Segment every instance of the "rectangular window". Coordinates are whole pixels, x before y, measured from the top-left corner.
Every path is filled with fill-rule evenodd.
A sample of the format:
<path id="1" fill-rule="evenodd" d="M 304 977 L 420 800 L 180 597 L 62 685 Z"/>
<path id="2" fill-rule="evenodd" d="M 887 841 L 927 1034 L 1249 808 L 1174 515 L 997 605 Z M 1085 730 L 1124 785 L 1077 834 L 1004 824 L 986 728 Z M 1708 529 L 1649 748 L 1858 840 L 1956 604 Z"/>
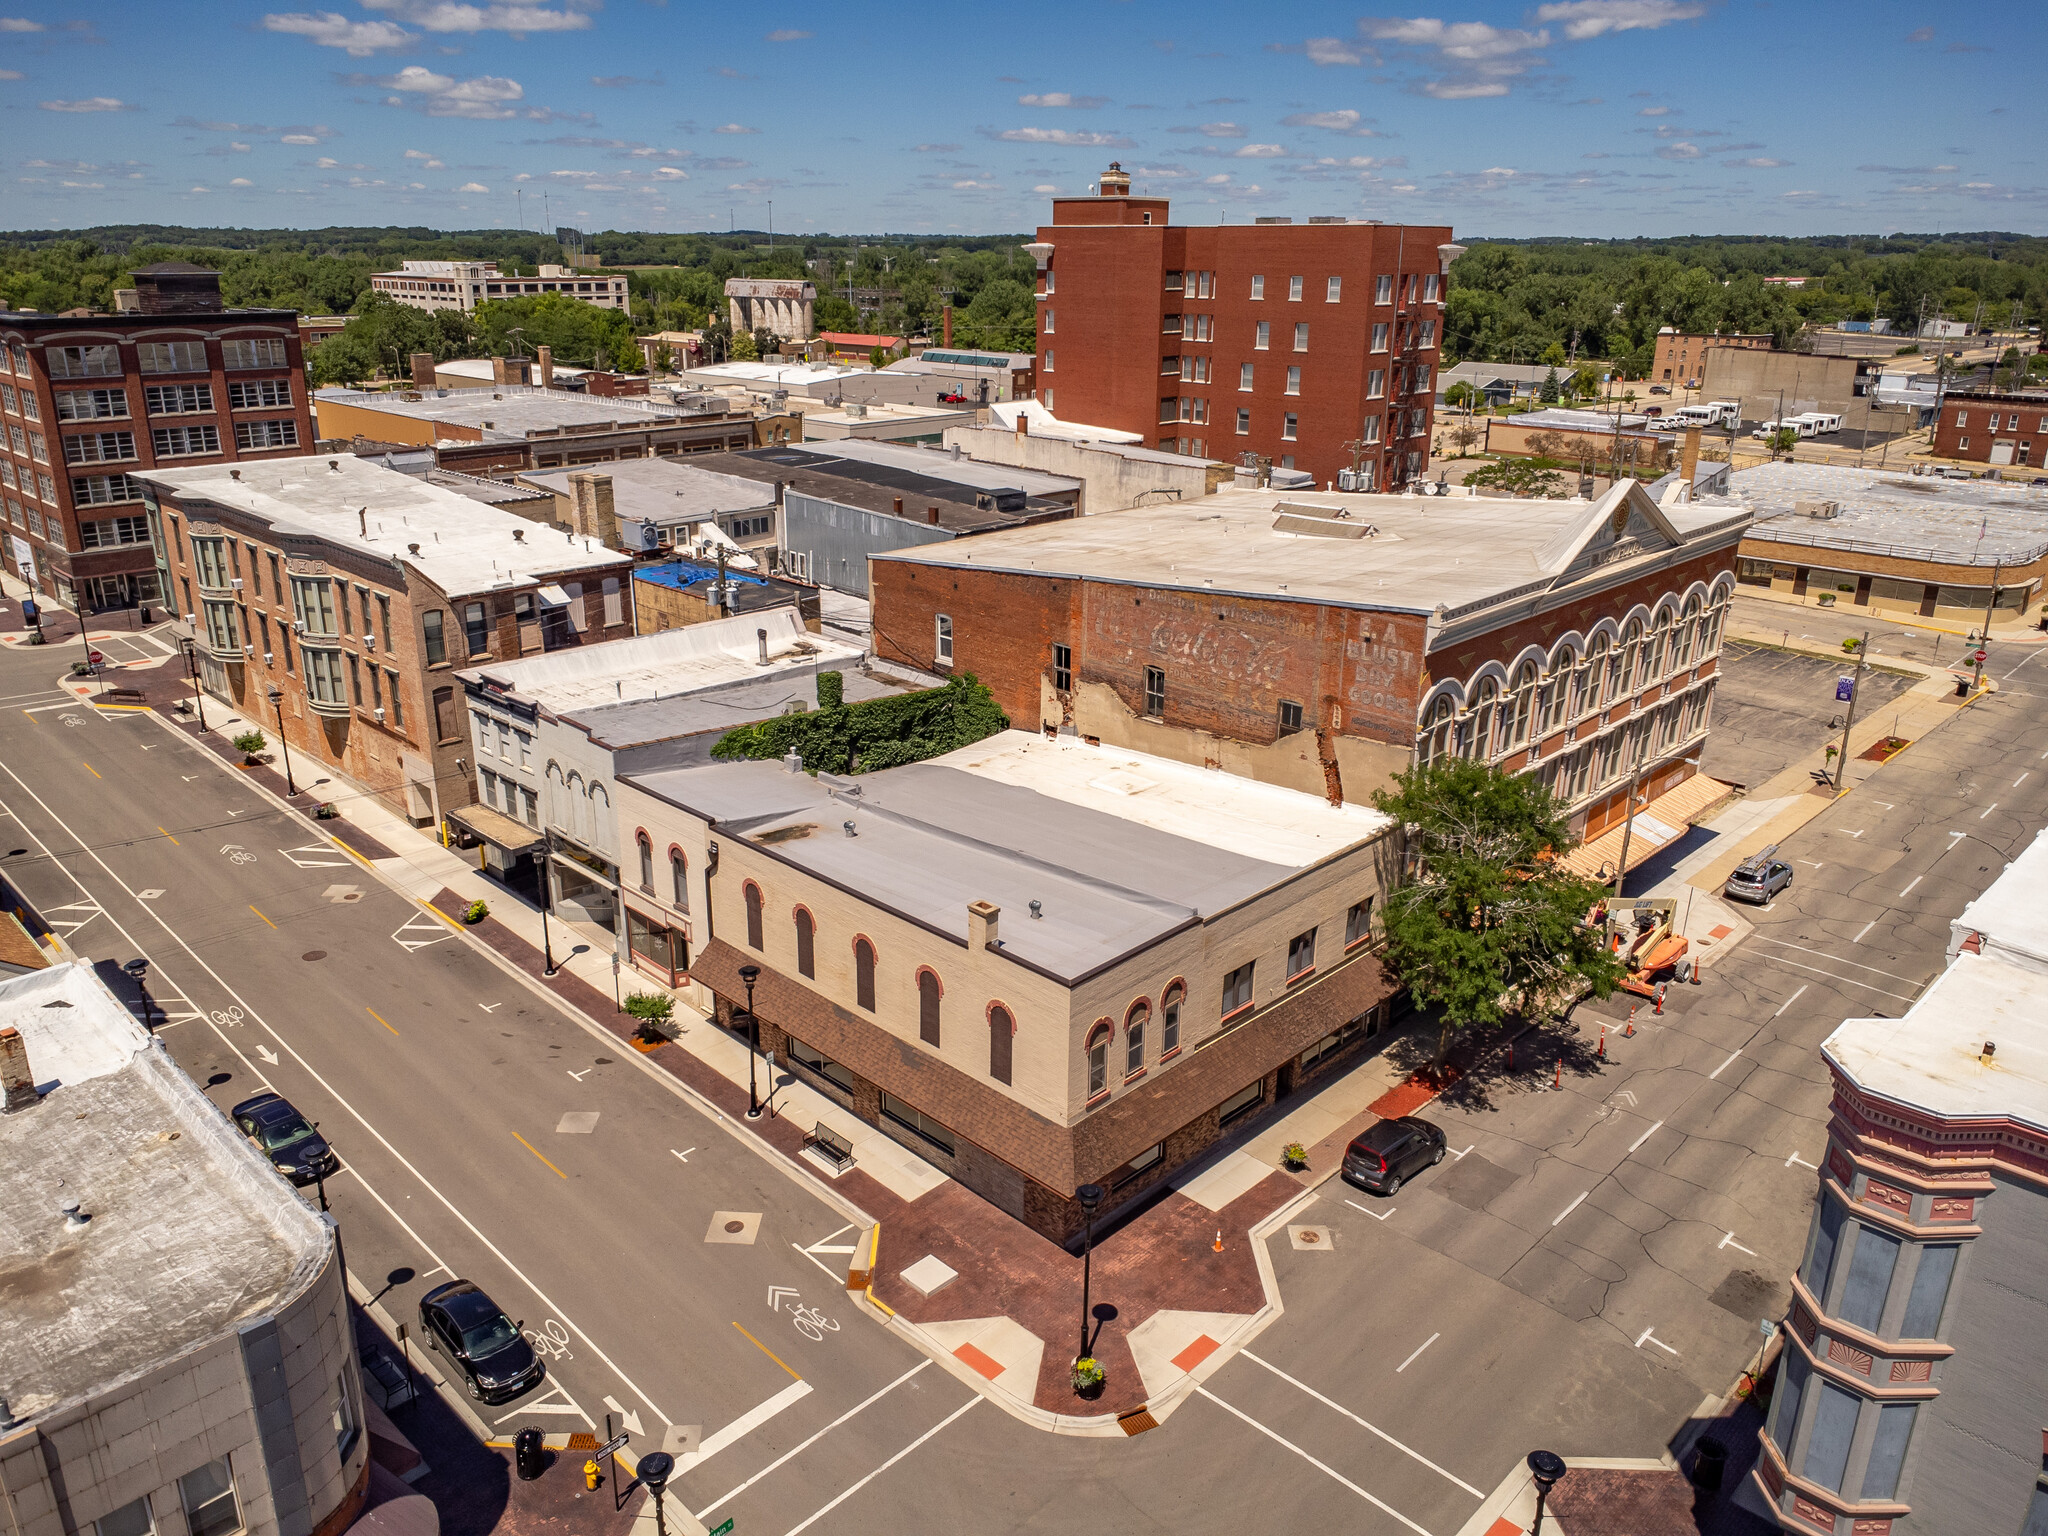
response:
<path id="1" fill-rule="evenodd" d="M 130 413 L 125 391 L 118 389 L 96 389 L 83 391 L 65 391 L 56 394 L 56 415 L 61 420 L 72 421 L 128 417 Z M 24 400 L 33 399 L 24 393 Z"/>
<path id="2" fill-rule="evenodd" d="M 1226 1125 L 1257 1109 L 1263 1101 L 1263 1079 L 1258 1079 L 1232 1095 L 1219 1106 L 1219 1124 Z"/>
<path id="3" fill-rule="evenodd" d="M 1250 282 L 1250 298 L 1255 301 L 1263 300 L 1264 296 L 1265 280 L 1263 275 L 1252 275 Z"/>
<path id="4" fill-rule="evenodd" d="M 791 1037 L 787 1051 L 791 1060 L 803 1066 L 849 1093 L 855 1091 L 855 1078 L 850 1069 L 806 1044 Z"/>
<path id="5" fill-rule="evenodd" d="M 352 653 L 347 656 L 350 684 L 350 694 L 355 707 L 360 708 L 364 704 L 359 657 Z"/>
<path id="6" fill-rule="evenodd" d="M 1056 691 L 1067 692 L 1072 690 L 1073 682 L 1071 647 L 1064 644 L 1053 644 L 1052 652 L 1053 685 Z"/>
<path id="7" fill-rule="evenodd" d="M 1053 350 L 1049 349 L 1045 353 L 1044 370 L 1047 374 L 1055 370 L 1055 354 Z"/>
<path id="8" fill-rule="evenodd" d="M 211 424 L 186 427 L 156 428 L 151 435 L 155 453 L 159 458 L 186 455 L 217 454 L 220 450 L 219 429 Z"/>
<path id="9" fill-rule="evenodd" d="M 1179 1049 L 1181 1016 L 1184 993 L 1178 984 L 1168 988 L 1162 1007 L 1162 1023 L 1161 1046 L 1162 1060 Z"/>
<path id="10" fill-rule="evenodd" d="M 1340 276 L 1332 276 L 1327 279 L 1326 303 L 1340 303 L 1342 280 Z"/>
<path id="11" fill-rule="evenodd" d="M 145 386 L 145 403 L 148 414 L 159 415 L 211 412 L 214 408 L 211 384 L 188 384 L 184 385 L 157 385 Z"/>
<path id="12" fill-rule="evenodd" d="M 1840 1491 L 1861 1402 L 1856 1394 L 1827 1380 L 1822 1380 L 1810 1431 L 1801 1475 L 1831 1491 Z"/>
<path id="13" fill-rule="evenodd" d="M 1167 271 L 1164 278 L 1164 290 L 1170 292 L 1182 292 L 1184 288 L 1184 273 L 1180 271 Z"/>
<path id="14" fill-rule="evenodd" d="M 1287 961 L 1287 980 L 1291 982 L 1312 971 L 1315 966 L 1315 950 L 1316 930 L 1312 929 L 1290 940 Z"/>
<path id="15" fill-rule="evenodd" d="M 1125 1187 L 1147 1170 L 1159 1163 L 1163 1156 L 1163 1143 L 1155 1143 L 1152 1147 L 1139 1154 L 1110 1176 L 1109 1182 L 1112 1192 Z"/>
<path id="16" fill-rule="evenodd" d="M 206 372 L 208 368 L 205 345 L 201 340 L 162 342 L 145 342 L 137 345 L 138 369 L 144 373 Z"/>
<path id="17" fill-rule="evenodd" d="M 1351 905 L 1347 912 L 1344 942 L 1347 948 L 1370 939 L 1371 932 L 1371 919 L 1373 898 L 1369 897 Z"/>
<path id="18" fill-rule="evenodd" d="M 1293 413 L 1284 413 L 1282 439 L 1291 441 L 1297 439 L 1298 423 L 1298 417 Z"/>
<path id="19" fill-rule="evenodd" d="M 1127 1080 L 1143 1071 L 1145 1065 L 1144 1050 L 1144 1021 L 1141 1015 L 1132 1019 L 1126 1026 L 1126 1055 L 1125 1074 Z"/>
<path id="20" fill-rule="evenodd" d="M 294 578 L 292 584 L 294 614 L 303 634 L 314 636 L 332 636 L 337 633 L 332 582 L 324 578 Z M 213 584 L 206 582 L 202 569 L 202 584 Z"/>
<path id="21" fill-rule="evenodd" d="M 1301 368 L 1297 366 L 1290 366 L 1287 371 L 1285 390 L 1285 394 L 1298 396 L 1301 392 Z"/>
<path id="22" fill-rule="evenodd" d="M 232 381 L 227 385 L 230 407 L 234 410 L 289 407 L 293 404 L 289 380 Z"/>
<path id="23" fill-rule="evenodd" d="M 1254 389 L 1254 365 L 1250 363 L 1243 363 L 1240 368 L 1240 379 L 1238 387 L 1240 391 L 1248 392 Z"/>
<path id="24" fill-rule="evenodd" d="M 1368 372 L 1367 381 L 1367 398 L 1383 398 L 1385 394 L 1385 371 L 1381 369 L 1373 369 Z"/>
<path id="25" fill-rule="evenodd" d="M 488 638 L 489 632 L 483 603 L 470 603 L 465 605 L 463 612 L 463 625 L 468 653 L 473 656 L 485 653 L 488 648 Z"/>
<path id="26" fill-rule="evenodd" d="M 1870 1225 L 1863 1225 L 1859 1232 L 1837 1314 L 1841 1319 L 1869 1332 L 1875 1332 L 1878 1328 L 1901 1246 L 1899 1239 Z"/>
<path id="27" fill-rule="evenodd" d="M 179 1479 L 180 1491 L 191 1536 L 223 1536 L 241 1528 L 242 1522 L 237 1503 L 229 1460 L 224 1457 L 210 1462 Z"/>
<path id="28" fill-rule="evenodd" d="M 1900 1331 L 1901 1338 L 1928 1339 L 1937 1337 L 1941 1319 L 1959 1250 L 1954 1244 L 1921 1247 Z"/>
<path id="29" fill-rule="evenodd" d="M 1236 435 L 1248 435 L 1250 431 L 1250 410 L 1246 408 L 1239 408 L 1236 414 Z"/>
<path id="30" fill-rule="evenodd" d="M 148 1499 L 145 1495 L 93 1523 L 98 1536 L 151 1536 L 154 1526 Z"/>
<path id="31" fill-rule="evenodd" d="M 950 667 L 954 659 L 954 634 L 953 621 L 949 615 L 940 614 L 935 616 L 935 659 L 939 663 Z"/>
<path id="32" fill-rule="evenodd" d="M 80 525 L 82 547 L 86 549 L 115 547 L 150 542 L 147 516 L 136 515 L 91 521 L 82 521 Z"/>
<path id="33" fill-rule="evenodd" d="M 1053 310 L 1049 308 L 1045 311 L 1043 329 L 1043 333 L 1049 335 L 1053 334 L 1055 330 L 1055 315 Z"/>
<path id="34" fill-rule="evenodd" d="M 1840 1206 L 1824 1197 L 1816 1219 L 1813 1243 L 1805 1266 L 1800 1273 L 1801 1282 L 1814 1299 L 1825 1309 L 1832 1265 L 1844 1215 Z"/>
<path id="35" fill-rule="evenodd" d="M 1862 1487 L 1861 1498 L 1866 1501 L 1889 1500 L 1894 1497 L 1917 1414 L 1918 1403 L 1887 1403 L 1880 1408 L 1877 1428 L 1874 1435 Z"/>
<path id="36" fill-rule="evenodd" d="M 1298 353 L 1308 351 L 1308 346 L 1309 327 L 1307 322 L 1297 322 L 1294 328 L 1293 350 Z"/>
<path id="37" fill-rule="evenodd" d="M 380 627 L 383 647 L 388 652 L 392 649 L 391 608 L 389 596 L 381 593 L 377 597 Z M 366 620 L 364 632 L 368 633 L 368 625 Z M 532 597 L 528 596 L 526 600 L 530 605 Z M 273 566 L 273 578 L 275 578 L 275 571 Z"/>
<path id="38" fill-rule="evenodd" d="M 36 462 L 43 463 L 49 462 L 49 458 L 46 439 L 42 434 L 31 432 L 28 437 L 30 455 Z"/>
<path id="39" fill-rule="evenodd" d="M 955 1151 L 955 1140 L 952 1132 L 945 1126 L 885 1091 L 881 1096 L 881 1110 L 885 1116 L 930 1142 L 951 1157 Z"/>
<path id="40" fill-rule="evenodd" d="M 1376 277 L 1374 302 L 1379 305 L 1391 304 L 1393 299 L 1393 277 L 1389 274 L 1381 274 Z"/>
<path id="41" fill-rule="evenodd" d="M 309 697 L 322 703 L 341 704 L 346 702 L 342 689 L 341 670 L 341 652 L 321 649 L 301 648 L 306 665 L 306 675 Z"/>
<path id="42" fill-rule="evenodd" d="M 386 674 L 389 690 L 390 704 L 393 726 L 402 732 L 404 728 L 403 708 L 399 677 L 396 671 L 390 671 Z M 527 821 L 530 826 L 537 824 L 532 808 L 532 797 L 529 792 Z M 289 664 L 287 649 L 287 669 Z"/>
<path id="43" fill-rule="evenodd" d="M 1251 1004 L 1253 992 L 1253 979 L 1255 962 L 1248 962 L 1228 973 L 1223 983 L 1221 1001 L 1221 1013 L 1226 1018 Z"/>
<path id="44" fill-rule="evenodd" d="M 444 634 L 444 616 L 441 610 L 429 610 L 422 615 L 422 623 L 425 659 L 428 665 L 438 665 L 446 662 L 446 650 Z"/>
<path id="45" fill-rule="evenodd" d="M 66 462 L 71 464 L 92 463 L 128 460 L 136 457 L 134 436 L 131 431 L 69 435 L 63 438 Z"/>
<path id="46" fill-rule="evenodd" d="M 299 445 L 298 426 L 294 419 L 242 422 L 235 423 L 235 434 L 238 449 L 249 451 L 295 447 Z"/>
<path id="47" fill-rule="evenodd" d="M 1270 322 L 1261 320 L 1256 325 L 1254 346 L 1256 350 L 1268 350 L 1270 343 Z"/>
<path id="48" fill-rule="evenodd" d="M 110 344 L 92 346 L 50 347 L 45 349 L 44 358 L 47 372 L 51 379 L 100 376 L 118 376 L 122 373 L 117 346 Z M 27 375 L 26 353 L 16 350 L 17 372 Z"/>
<path id="49" fill-rule="evenodd" d="M 1279 702 L 1278 709 L 1279 732 L 1282 736 L 1297 733 L 1303 729 L 1303 709 L 1300 703 L 1284 699 Z"/>
<path id="50" fill-rule="evenodd" d="M 1423 349 L 1430 349 L 1436 346 L 1436 321 L 1432 319 L 1421 321 L 1418 331 L 1418 346 Z"/>
<path id="51" fill-rule="evenodd" d="M 1289 277 L 1289 290 L 1288 297 L 1290 302 L 1301 302 L 1304 295 L 1304 278 L 1298 275 Z"/>
<path id="52" fill-rule="evenodd" d="M 1166 681 L 1163 669 L 1148 666 L 1145 670 L 1145 713 L 1147 717 L 1157 719 L 1162 717 L 1165 703 Z"/>
<path id="53" fill-rule="evenodd" d="M 1385 352 L 1388 348 L 1390 325 L 1385 322 L 1378 322 L 1372 326 L 1370 350 L 1374 352 Z"/>
<path id="54" fill-rule="evenodd" d="M 278 338 L 227 340 L 222 345 L 224 367 L 230 370 L 257 368 L 281 368 L 289 366 L 285 340 Z"/>

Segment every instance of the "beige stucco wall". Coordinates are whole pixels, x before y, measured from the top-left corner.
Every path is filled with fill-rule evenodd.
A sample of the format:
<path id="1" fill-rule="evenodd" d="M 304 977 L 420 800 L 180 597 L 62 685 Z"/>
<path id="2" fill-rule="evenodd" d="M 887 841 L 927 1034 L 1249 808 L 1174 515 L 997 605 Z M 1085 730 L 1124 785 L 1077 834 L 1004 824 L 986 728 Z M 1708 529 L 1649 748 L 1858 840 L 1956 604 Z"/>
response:
<path id="1" fill-rule="evenodd" d="M 1142 495 L 1148 504 L 1166 500 L 1194 501 L 1209 494 L 1232 477 L 1231 468 L 1191 459 L 1184 464 L 1137 461 L 1069 440 L 1019 434 L 996 426 L 948 427 L 943 438 L 948 449 L 957 444 L 966 455 L 982 463 L 1010 465 L 1078 479 L 1084 482 L 1079 511 L 1083 516 L 1137 506 Z"/>

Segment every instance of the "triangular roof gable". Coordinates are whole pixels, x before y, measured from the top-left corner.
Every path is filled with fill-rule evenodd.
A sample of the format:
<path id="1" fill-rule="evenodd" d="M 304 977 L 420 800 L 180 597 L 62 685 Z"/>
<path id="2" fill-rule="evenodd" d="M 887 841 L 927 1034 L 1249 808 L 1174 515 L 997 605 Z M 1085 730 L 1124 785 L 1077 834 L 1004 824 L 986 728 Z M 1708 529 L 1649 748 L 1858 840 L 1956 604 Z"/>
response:
<path id="1" fill-rule="evenodd" d="M 1599 556 L 1622 540 L 1633 540 L 1647 548 L 1674 548 L 1685 542 L 1683 536 L 1640 483 L 1632 479 L 1620 482 L 1592 504 L 1581 519 L 1538 552 L 1538 565 L 1561 576 L 1596 563 Z"/>

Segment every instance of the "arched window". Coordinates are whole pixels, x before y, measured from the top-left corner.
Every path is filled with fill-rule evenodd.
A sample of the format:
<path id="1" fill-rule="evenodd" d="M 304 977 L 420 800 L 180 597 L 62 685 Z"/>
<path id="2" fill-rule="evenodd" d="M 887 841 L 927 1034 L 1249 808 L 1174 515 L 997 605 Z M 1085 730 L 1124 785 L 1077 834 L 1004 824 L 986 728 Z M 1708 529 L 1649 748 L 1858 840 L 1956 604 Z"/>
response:
<path id="1" fill-rule="evenodd" d="M 1491 676 L 1482 681 L 1477 692 L 1477 700 L 1472 710 L 1471 731 L 1471 757 L 1480 762 L 1489 761 L 1494 752 L 1495 740 L 1494 728 L 1499 708 L 1500 691 L 1498 682 Z"/>
<path id="2" fill-rule="evenodd" d="M 1560 726 L 1565 721 L 1570 685 L 1570 676 L 1573 664 L 1573 654 L 1568 646 L 1563 646 L 1553 655 L 1542 693 L 1542 716 L 1541 729 L 1546 733 Z"/>
<path id="3" fill-rule="evenodd" d="M 1150 1014 L 1150 1003 L 1140 999 L 1127 1013 L 1125 1025 L 1126 1045 L 1125 1078 L 1129 1079 L 1143 1070 L 1145 1065 L 1145 1036 Z"/>
<path id="4" fill-rule="evenodd" d="M 815 979 L 815 957 L 814 950 L 815 928 L 814 920 L 808 910 L 800 906 L 794 912 L 797 967 L 800 975 L 806 978 Z"/>
<path id="5" fill-rule="evenodd" d="M 1112 1032 L 1110 1021 L 1102 1020 L 1091 1030 L 1086 1047 L 1087 1075 L 1087 1096 L 1092 1099 L 1108 1090 L 1108 1077 L 1107 1054 Z"/>
<path id="6" fill-rule="evenodd" d="M 1700 624 L 1701 602 L 1696 594 L 1687 599 L 1678 633 L 1677 652 L 1674 658 L 1674 668 L 1690 667 L 1694 659 Z"/>
<path id="7" fill-rule="evenodd" d="M 1658 611 L 1654 629 L 1648 641 L 1643 671 L 1643 680 L 1646 685 L 1662 678 L 1668 670 L 1671 652 L 1670 642 L 1674 615 L 1671 609 L 1665 608 Z"/>
<path id="8" fill-rule="evenodd" d="M 646 832 L 642 831 L 635 834 L 639 860 L 640 883 L 642 890 L 651 896 L 654 891 L 654 870 L 652 840 Z"/>
<path id="9" fill-rule="evenodd" d="M 1161 1013 L 1162 1025 L 1160 1047 L 1162 1059 L 1179 1048 L 1179 1040 L 1181 1017 L 1185 992 L 1184 986 L 1176 981 L 1168 986 L 1162 997 Z"/>
<path id="10" fill-rule="evenodd" d="M 1590 710 L 1600 708 L 1608 701 L 1610 646 L 1609 638 L 1603 633 L 1594 636 L 1589 646 L 1582 670 L 1584 679 L 1585 707 Z"/>
<path id="11" fill-rule="evenodd" d="M 757 950 L 764 949 L 763 922 L 763 895 L 758 885 L 749 879 L 743 886 L 746 914 L 748 945 Z"/>
<path id="12" fill-rule="evenodd" d="M 1503 710 L 1501 737 L 1503 750 L 1510 750 L 1523 746 L 1535 722 L 1539 673 L 1538 665 L 1532 660 L 1526 662 L 1517 670 L 1510 696 Z"/>
<path id="13" fill-rule="evenodd" d="M 1454 711 L 1450 696 L 1441 694 L 1430 708 L 1418 737 L 1417 752 L 1419 766 L 1426 766 L 1446 755 L 1449 748 Z"/>
<path id="14" fill-rule="evenodd" d="M 920 969 L 917 976 L 920 1012 L 920 1040 L 936 1048 L 941 1044 L 941 1006 L 942 990 L 938 977 L 930 969 Z"/>
<path id="15" fill-rule="evenodd" d="M 686 859 L 680 850 L 672 848 L 669 855 L 669 860 L 672 888 L 672 905 L 676 910 L 685 912 L 689 911 L 689 896 Z"/>
<path id="16" fill-rule="evenodd" d="M 1013 1018 L 1006 1008 L 999 1004 L 991 1006 L 988 1012 L 990 1039 L 990 1075 L 995 1081 L 1008 1085 L 1012 1080 L 1012 1054 L 1015 1029 Z"/>
<path id="17" fill-rule="evenodd" d="M 876 1006 L 875 966 L 876 962 L 875 952 L 870 941 L 863 936 L 856 939 L 853 948 L 856 971 L 856 1000 L 859 1007 L 872 1012 Z"/>
<path id="18" fill-rule="evenodd" d="M 1640 619 L 1630 619 L 1624 630 L 1618 658 L 1620 674 L 1616 697 L 1627 698 L 1636 689 L 1642 645 L 1643 628 Z"/>
<path id="19" fill-rule="evenodd" d="M 1700 653 L 1702 660 L 1718 653 L 1724 621 L 1728 613 L 1732 597 L 1732 589 L 1724 588 L 1716 592 L 1713 606 L 1705 621 Z"/>

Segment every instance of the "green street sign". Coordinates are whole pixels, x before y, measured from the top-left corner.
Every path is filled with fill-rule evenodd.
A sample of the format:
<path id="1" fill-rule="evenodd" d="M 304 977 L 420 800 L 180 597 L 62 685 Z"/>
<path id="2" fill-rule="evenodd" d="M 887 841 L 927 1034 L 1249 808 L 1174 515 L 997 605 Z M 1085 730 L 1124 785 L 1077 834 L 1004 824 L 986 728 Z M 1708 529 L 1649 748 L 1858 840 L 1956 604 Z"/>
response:
<path id="1" fill-rule="evenodd" d="M 735 1522 L 733 1517 L 729 1517 L 717 1527 L 713 1528 L 708 1532 L 708 1536 L 729 1536 L 734 1529 Z"/>

